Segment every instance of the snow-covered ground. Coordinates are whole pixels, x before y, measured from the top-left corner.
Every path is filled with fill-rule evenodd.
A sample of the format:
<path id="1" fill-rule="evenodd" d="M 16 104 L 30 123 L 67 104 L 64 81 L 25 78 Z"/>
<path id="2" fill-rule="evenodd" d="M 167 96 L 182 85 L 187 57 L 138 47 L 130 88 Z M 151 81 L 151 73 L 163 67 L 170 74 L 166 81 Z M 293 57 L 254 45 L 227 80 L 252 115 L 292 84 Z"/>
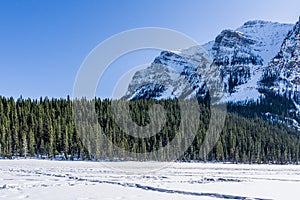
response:
<path id="1" fill-rule="evenodd" d="M 14 199 L 52 199 L 58 200 L 62 199 L 66 200 L 71 199 L 99 199 L 103 200 L 108 199 L 126 199 L 130 200 L 137 199 L 153 199 L 157 200 L 168 199 L 263 199 L 299 199 L 300 195 L 300 166 L 292 165 L 279 166 L 277 165 L 260 165 L 185 163 L 170 163 L 158 164 L 165 168 L 149 171 L 152 165 L 158 165 L 154 162 L 107 162 L 103 163 L 95 162 L 79 162 L 36 160 L 25 159 L 23 160 L 0 160 L 0 199 L 7 200 Z M 124 168 L 124 172 L 119 170 Z"/>

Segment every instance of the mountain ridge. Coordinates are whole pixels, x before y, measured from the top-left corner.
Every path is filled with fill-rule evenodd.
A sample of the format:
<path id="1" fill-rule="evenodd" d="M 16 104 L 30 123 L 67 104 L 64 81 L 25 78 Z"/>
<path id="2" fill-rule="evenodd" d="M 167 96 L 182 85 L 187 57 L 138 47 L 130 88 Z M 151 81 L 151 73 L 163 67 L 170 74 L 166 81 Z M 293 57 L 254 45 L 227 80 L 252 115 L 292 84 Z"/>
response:
<path id="1" fill-rule="evenodd" d="M 124 98 L 129 100 L 140 98 L 137 96 L 133 97 L 134 94 L 137 95 L 136 90 L 151 91 L 147 88 L 142 89 L 142 85 L 148 85 L 144 87 L 148 87 L 153 83 L 160 85 L 169 84 L 165 89 L 162 95 L 162 91 L 156 95 L 153 92 L 152 98 L 162 99 L 167 98 L 178 98 L 184 96 L 180 94 L 179 88 L 186 91 L 189 90 L 182 82 L 186 82 L 183 77 L 184 71 L 184 67 L 188 67 L 190 71 L 199 72 L 199 66 L 202 59 L 201 56 L 206 56 L 204 52 L 198 54 L 202 46 L 206 50 L 218 69 L 224 82 L 223 86 L 226 93 L 225 97 L 220 102 L 234 101 L 257 100 L 260 95 L 256 86 L 263 73 L 263 69 L 269 61 L 265 59 L 273 58 L 279 50 L 280 46 L 278 41 L 283 40 L 285 36 L 292 27 L 292 24 L 281 24 L 277 22 L 271 22 L 259 20 L 251 20 L 246 22 L 240 27 L 235 30 L 225 29 L 217 36 L 215 40 L 198 47 L 192 47 L 188 49 L 171 51 L 169 52 L 163 51 L 161 55 L 155 58 L 153 63 L 147 69 L 137 72 L 129 85 L 128 90 Z M 189 96 L 196 96 L 197 92 L 195 92 Z M 252 94 L 251 98 L 247 98 L 248 94 Z M 196 72 L 193 75 L 199 76 Z M 268 54 L 274 54 L 272 57 Z M 260 30 L 256 30 L 258 26 Z M 209 67 L 204 68 L 209 70 Z M 194 57 L 191 59 L 188 57 Z"/>

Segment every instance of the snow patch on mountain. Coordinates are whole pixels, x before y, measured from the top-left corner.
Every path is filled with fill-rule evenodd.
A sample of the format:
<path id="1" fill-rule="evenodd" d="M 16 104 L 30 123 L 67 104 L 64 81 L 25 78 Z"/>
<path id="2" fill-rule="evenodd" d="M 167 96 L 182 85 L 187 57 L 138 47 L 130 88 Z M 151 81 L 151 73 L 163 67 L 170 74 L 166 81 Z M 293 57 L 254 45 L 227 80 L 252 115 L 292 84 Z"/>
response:
<path id="1" fill-rule="evenodd" d="M 258 99 L 262 97 L 264 97 L 264 95 L 259 92 L 258 89 L 257 83 L 260 79 L 262 75 L 262 72 L 259 67 L 253 67 L 253 69 L 251 71 L 252 76 L 251 77 L 247 83 L 240 85 L 236 87 L 236 92 L 232 93 L 233 94 L 228 93 L 218 102 L 220 103 L 224 103 L 231 102 L 240 103 L 257 100 Z"/>
<path id="2" fill-rule="evenodd" d="M 288 24 L 273 22 L 258 20 L 253 20 L 247 22 L 242 26 L 236 29 L 236 30 L 248 35 L 252 38 L 257 41 L 257 45 L 252 49 L 256 52 L 262 57 L 264 61 L 264 65 L 267 65 L 268 63 L 279 51 L 283 41 L 289 31 L 293 28 L 294 24 Z"/>

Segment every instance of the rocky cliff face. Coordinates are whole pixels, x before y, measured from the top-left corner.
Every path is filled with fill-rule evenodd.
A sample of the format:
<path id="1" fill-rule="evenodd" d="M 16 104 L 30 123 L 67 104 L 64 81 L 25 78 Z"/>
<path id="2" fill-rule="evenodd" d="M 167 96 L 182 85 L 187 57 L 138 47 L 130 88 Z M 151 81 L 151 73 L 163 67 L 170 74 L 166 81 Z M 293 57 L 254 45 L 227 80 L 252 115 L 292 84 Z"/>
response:
<path id="1" fill-rule="evenodd" d="M 209 53 L 214 60 L 216 65 L 221 73 L 227 93 L 221 102 L 241 102 L 259 99 L 262 94 L 259 91 L 259 85 L 257 84 L 260 80 L 263 72 L 269 61 L 277 54 L 284 39 L 288 32 L 292 29 L 293 25 L 262 21 L 258 20 L 248 21 L 236 30 L 223 30 L 220 35 L 217 36 L 215 40 L 204 45 L 204 47 Z"/>
<path id="2" fill-rule="evenodd" d="M 292 105 L 289 106 L 290 108 L 289 112 L 296 117 L 300 118 L 300 56 L 300 19 L 293 28 L 287 35 L 283 42 L 280 50 L 278 54 L 273 58 L 269 64 L 264 70 L 263 77 L 261 81 L 261 88 L 262 92 L 269 94 L 278 95 L 291 101 Z"/>
<path id="3" fill-rule="evenodd" d="M 204 51 L 196 51 L 191 51 L 177 52 L 163 51 L 148 68 L 137 72 L 134 76 L 130 84 L 125 99 L 132 100 L 143 98 L 167 99 L 180 98 L 187 99 L 189 98 L 196 97 L 205 100 L 208 96 L 208 89 L 206 84 L 200 73 L 201 68 L 207 68 L 210 66 L 211 62 L 209 58 Z"/>
<path id="4" fill-rule="evenodd" d="M 263 60 L 259 54 L 253 50 L 256 45 L 257 47 L 258 42 L 249 36 L 237 31 L 229 30 L 224 30 L 221 34 L 217 36 L 213 45 L 209 50 L 214 60 L 214 63 L 218 68 L 221 74 L 221 76 L 224 82 L 224 86 L 227 93 L 231 94 L 235 92 L 235 87 L 247 83 L 251 78 L 251 74 L 253 73 L 253 69 L 263 65 Z"/>
<path id="5" fill-rule="evenodd" d="M 268 66 L 264 71 L 264 79 L 262 82 L 267 86 L 272 86 L 270 89 L 274 91 L 283 92 L 298 91 L 298 87 L 300 83 L 300 20 L 287 35 L 282 44 L 281 48 L 279 52 L 271 61 Z"/>

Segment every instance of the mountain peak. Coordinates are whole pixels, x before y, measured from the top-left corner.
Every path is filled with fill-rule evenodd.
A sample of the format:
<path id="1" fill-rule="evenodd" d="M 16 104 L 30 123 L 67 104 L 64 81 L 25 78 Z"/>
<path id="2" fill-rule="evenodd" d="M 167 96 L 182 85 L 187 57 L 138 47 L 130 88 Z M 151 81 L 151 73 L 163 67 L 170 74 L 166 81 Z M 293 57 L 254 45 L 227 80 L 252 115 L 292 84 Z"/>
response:
<path id="1" fill-rule="evenodd" d="M 256 42 L 248 36 L 238 31 L 227 29 L 220 32 L 222 33 L 218 35 L 215 40 L 215 44 L 213 47 L 213 49 L 215 49 L 221 46 L 224 46 L 232 48 L 238 44 L 251 45 L 252 45 Z"/>
<path id="2" fill-rule="evenodd" d="M 246 22 L 242 25 L 245 26 L 250 26 L 259 25 L 263 25 L 273 23 L 277 23 L 275 22 L 261 20 L 250 20 Z"/>
<path id="3" fill-rule="evenodd" d="M 299 15 L 299 20 L 296 22 L 295 27 L 294 25 L 292 32 L 293 30 L 294 34 L 299 35 L 300 33 L 300 17 Z"/>
<path id="4" fill-rule="evenodd" d="M 275 60 L 279 58 L 281 59 L 288 60 L 300 60 L 300 18 L 299 16 L 299 21 L 295 24 L 292 30 L 290 30 L 283 42 L 281 49 L 279 53 L 276 57 Z"/>

